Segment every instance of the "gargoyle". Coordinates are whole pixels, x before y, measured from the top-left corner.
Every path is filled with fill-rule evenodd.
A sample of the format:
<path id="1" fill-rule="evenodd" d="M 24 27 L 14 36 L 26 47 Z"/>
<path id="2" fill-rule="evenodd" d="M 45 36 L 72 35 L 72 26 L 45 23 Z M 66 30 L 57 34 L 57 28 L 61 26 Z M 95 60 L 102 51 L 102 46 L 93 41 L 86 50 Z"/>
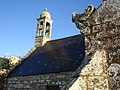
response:
<path id="1" fill-rule="evenodd" d="M 88 5 L 86 8 L 84 13 L 82 14 L 78 14 L 75 12 L 72 13 L 72 22 L 75 23 L 77 28 L 79 29 L 83 29 L 88 26 L 90 26 L 96 23 L 96 22 L 95 18 L 91 17 L 91 16 L 95 11 L 96 10 L 93 5 Z"/>

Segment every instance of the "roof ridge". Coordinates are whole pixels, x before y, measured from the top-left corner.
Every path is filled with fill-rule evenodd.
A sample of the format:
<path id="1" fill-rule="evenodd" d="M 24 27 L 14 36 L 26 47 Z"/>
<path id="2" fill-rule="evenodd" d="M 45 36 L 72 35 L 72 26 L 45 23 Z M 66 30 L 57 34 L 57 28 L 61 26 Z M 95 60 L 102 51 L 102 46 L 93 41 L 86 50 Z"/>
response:
<path id="1" fill-rule="evenodd" d="M 60 38 L 53 40 L 48 41 L 46 42 L 58 41 L 56 40 L 61 40 L 74 37 L 81 35 L 83 34 L 77 34 L 77 35 L 65 37 L 64 38 Z"/>

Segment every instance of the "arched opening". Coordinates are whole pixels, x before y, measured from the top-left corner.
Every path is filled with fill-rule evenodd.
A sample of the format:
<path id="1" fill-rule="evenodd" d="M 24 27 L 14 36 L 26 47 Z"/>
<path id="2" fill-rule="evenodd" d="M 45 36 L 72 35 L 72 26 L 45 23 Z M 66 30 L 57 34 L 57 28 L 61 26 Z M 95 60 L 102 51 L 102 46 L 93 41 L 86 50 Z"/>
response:
<path id="1" fill-rule="evenodd" d="M 40 22 L 40 26 L 42 29 L 43 25 L 43 21 Z"/>
<path id="2" fill-rule="evenodd" d="M 42 29 L 40 30 L 39 31 L 40 36 L 42 36 L 42 32 L 43 33 Z"/>
<path id="3" fill-rule="evenodd" d="M 46 37 L 49 37 L 50 27 L 50 23 L 47 22 L 46 25 L 46 34 L 45 32 Z"/>

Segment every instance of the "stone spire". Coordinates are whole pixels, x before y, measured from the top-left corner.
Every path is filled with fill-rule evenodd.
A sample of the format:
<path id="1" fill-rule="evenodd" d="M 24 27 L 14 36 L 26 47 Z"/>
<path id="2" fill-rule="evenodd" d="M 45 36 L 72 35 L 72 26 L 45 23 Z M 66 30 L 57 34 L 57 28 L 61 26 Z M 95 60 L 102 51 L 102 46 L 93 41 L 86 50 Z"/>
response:
<path id="1" fill-rule="evenodd" d="M 45 43 L 51 39 L 52 26 L 52 22 L 54 21 L 52 21 L 50 13 L 46 10 L 48 9 L 46 7 L 43 12 L 40 14 L 40 18 L 37 19 L 38 23 L 37 24 L 36 37 L 35 43 L 35 47 L 40 47 L 44 45 Z"/>

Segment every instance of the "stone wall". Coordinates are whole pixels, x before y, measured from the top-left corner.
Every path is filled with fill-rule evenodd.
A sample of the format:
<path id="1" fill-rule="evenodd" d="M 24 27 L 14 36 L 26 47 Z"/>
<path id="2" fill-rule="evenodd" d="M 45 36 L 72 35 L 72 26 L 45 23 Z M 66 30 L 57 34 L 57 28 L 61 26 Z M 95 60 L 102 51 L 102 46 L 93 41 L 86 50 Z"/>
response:
<path id="1" fill-rule="evenodd" d="M 117 19 L 119 16 L 120 18 L 120 0 L 107 0 L 103 2 L 100 6 L 97 11 L 98 11 L 98 16 L 97 17 L 98 21 L 97 19 L 98 23 L 102 23 L 108 21 L 112 21 L 110 20 Z"/>
<path id="2" fill-rule="evenodd" d="M 86 27 L 86 28 L 81 30 L 81 31 L 85 36 L 86 54 L 87 54 L 85 60 L 88 64 L 81 68 L 80 66 L 79 71 L 79 77 L 69 89 L 70 90 L 120 90 L 120 0 L 106 0 L 101 4 L 97 10 L 92 16 L 96 17 L 97 21 L 96 19 L 97 23 L 95 25 Z M 91 57 L 90 60 L 86 60 L 87 56 Z M 74 88 L 78 87 L 77 88 L 77 89 Z"/>
<path id="3" fill-rule="evenodd" d="M 69 90 L 119 90 L 120 88 L 120 45 L 120 37 L 119 32 L 120 34 L 120 27 L 119 29 L 120 24 L 120 20 L 118 17 L 118 19 L 107 22 L 102 24 L 98 24 L 94 26 L 90 27 L 87 27 L 84 31 L 86 38 L 86 50 L 88 54 L 92 54 L 91 58 L 91 62 L 87 61 L 89 64 L 85 66 L 82 70 L 80 68 L 80 76 L 75 83 L 71 86 Z M 78 87 L 78 89 L 73 89 L 76 87 Z"/>
<path id="4" fill-rule="evenodd" d="M 91 58 L 91 61 L 82 69 L 79 77 L 76 81 L 69 89 L 70 90 L 108 90 L 109 86 L 108 85 L 108 75 L 107 68 L 108 66 L 106 58 L 106 52 L 103 50 L 97 50 Z"/>
<path id="5" fill-rule="evenodd" d="M 67 82 L 69 78 L 72 73 L 73 72 L 68 72 L 66 73 L 59 73 L 53 74 L 37 75 L 27 76 L 17 77 L 7 78 L 6 81 L 4 90 L 46 90 L 47 86 L 59 86 L 60 90 L 65 90 L 65 86 L 64 86 L 66 82 Z"/>

